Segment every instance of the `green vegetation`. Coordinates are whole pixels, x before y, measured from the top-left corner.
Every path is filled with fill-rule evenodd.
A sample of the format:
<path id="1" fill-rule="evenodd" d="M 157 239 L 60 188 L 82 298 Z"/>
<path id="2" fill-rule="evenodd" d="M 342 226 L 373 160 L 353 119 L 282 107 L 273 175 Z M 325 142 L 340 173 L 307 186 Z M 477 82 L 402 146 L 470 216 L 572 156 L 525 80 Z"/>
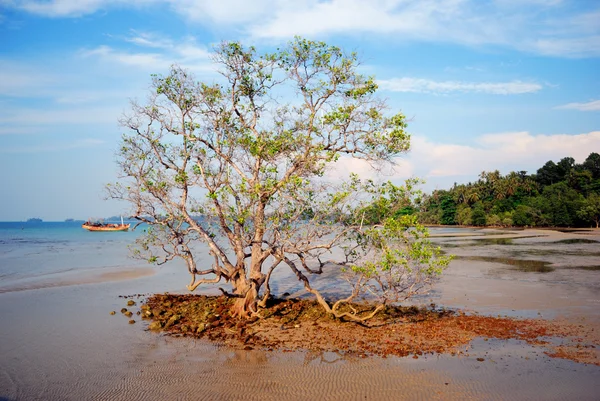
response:
<path id="1" fill-rule="evenodd" d="M 423 198 L 417 209 L 420 222 L 424 224 L 491 226 L 548 227 L 588 227 L 592 225 L 598 228 L 600 221 L 600 155 L 592 152 L 582 164 L 576 164 L 574 158 L 566 157 L 557 162 L 549 161 L 537 170 L 536 174 L 528 175 L 526 171 L 512 172 L 504 176 L 498 171 L 481 173 L 477 182 L 457 185 L 448 190 L 438 190 Z"/>

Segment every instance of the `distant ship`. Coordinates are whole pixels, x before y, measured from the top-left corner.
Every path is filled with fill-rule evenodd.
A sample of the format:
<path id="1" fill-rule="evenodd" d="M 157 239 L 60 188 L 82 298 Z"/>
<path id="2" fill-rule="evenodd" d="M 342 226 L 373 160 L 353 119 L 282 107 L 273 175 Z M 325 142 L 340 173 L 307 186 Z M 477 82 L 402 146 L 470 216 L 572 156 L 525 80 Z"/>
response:
<path id="1" fill-rule="evenodd" d="M 101 232 L 114 231 L 128 231 L 130 224 L 123 224 L 123 219 L 121 216 L 121 224 L 107 223 L 93 222 L 87 221 L 82 224 L 82 229 L 83 228 L 89 231 L 97 231 Z"/>

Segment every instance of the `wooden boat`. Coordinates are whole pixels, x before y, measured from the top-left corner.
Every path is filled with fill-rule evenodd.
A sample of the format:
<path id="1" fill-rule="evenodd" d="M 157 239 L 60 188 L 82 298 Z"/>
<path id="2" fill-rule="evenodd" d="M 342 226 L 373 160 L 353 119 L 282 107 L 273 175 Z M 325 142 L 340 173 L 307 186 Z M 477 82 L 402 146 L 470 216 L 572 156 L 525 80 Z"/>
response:
<path id="1" fill-rule="evenodd" d="M 130 224 L 124 224 L 121 217 L 121 224 L 107 223 L 103 223 L 86 221 L 81 227 L 89 231 L 107 232 L 112 231 L 128 231 Z"/>

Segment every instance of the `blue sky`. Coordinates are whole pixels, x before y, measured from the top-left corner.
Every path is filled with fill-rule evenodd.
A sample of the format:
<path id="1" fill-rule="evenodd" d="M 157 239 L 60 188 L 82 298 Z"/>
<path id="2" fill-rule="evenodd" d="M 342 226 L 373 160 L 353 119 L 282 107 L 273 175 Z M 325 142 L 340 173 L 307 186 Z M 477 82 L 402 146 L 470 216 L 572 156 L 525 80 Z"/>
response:
<path id="1" fill-rule="evenodd" d="M 412 151 L 398 160 L 398 166 L 388 178 L 398 180 L 416 175 L 427 180 L 425 189 L 446 188 L 453 184 L 475 180 L 482 170 L 525 170 L 533 172 L 547 161 L 571 156 L 581 163 L 591 151 L 600 152 L 600 2 L 581 0 L 334 0 L 330 1 L 300 0 L 285 1 L 210 0 L 0 0 L 0 221 L 40 217 L 46 220 L 97 217 L 127 212 L 127 205 L 103 201 L 103 185 L 116 179 L 115 153 L 123 130 L 117 122 L 131 99 L 145 99 L 152 73 L 167 73 L 170 65 L 176 63 L 193 71 L 199 80 L 213 81 L 216 75 L 209 58 L 212 47 L 223 40 L 236 40 L 269 51 L 296 35 L 324 41 L 360 53 L 363 73 L 375 76 L 393 111 L 401 110 L 411 119 Z M 363 164 L 341 162 L 340 171 L 347 167 L 366 175 L 371 174 Z"/>

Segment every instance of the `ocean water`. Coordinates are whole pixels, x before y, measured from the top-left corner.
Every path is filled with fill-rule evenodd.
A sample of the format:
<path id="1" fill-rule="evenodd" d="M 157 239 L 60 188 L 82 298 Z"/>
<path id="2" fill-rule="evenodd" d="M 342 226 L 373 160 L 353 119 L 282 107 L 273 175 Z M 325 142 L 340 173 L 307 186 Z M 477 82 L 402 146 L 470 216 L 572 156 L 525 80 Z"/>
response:
<path id="1" fill-rule="evenodd" d="M 151 266 L 146 261 L 132 258 L 130 247 L 144 231 L 144 224 L 128 232 L 89 232 L 81 227 L 81 222 L 0 222 L 0 293 L 86 283 L 106 280 L 99 277 L 104 273 L 115 274 L 126 270 L 133 274 L 135 269 L 147 269 Z M 272 288 L 291 293 L 302 291 L 302 287 L 288 269 L 278 269 L 273 276 Z M 177 275 L 173 284 L 185 285 L 189 279 L 186 268 L 182 261 L 175 260 L 156 270 L 167 268 Z M 456 232 L 475 234 L 479 230 L 448 227 L 430 228 L 431 235 L 451 235 Z M 204 244 L 196 244 L 198 266 L 210 266 L 212 262 Z M 329 277 L 327 285 L 331 286 L 332 281 Z"/>
<path id="2" fill-rule="evenodd" d="M 26 284 L 30 287 L 53 280 L 63 279 L 78 273 L 108 271 L 108 269 L 139 267 L 149 267 L 146 262 L 131 258 L 129 247 L 141 233 L 142 230 L 123 232 L 90 232 L 81 228 L 81 222 L 43 222 L 39 223 L 17 222 L 0 222 L 0 291 Z"/>

